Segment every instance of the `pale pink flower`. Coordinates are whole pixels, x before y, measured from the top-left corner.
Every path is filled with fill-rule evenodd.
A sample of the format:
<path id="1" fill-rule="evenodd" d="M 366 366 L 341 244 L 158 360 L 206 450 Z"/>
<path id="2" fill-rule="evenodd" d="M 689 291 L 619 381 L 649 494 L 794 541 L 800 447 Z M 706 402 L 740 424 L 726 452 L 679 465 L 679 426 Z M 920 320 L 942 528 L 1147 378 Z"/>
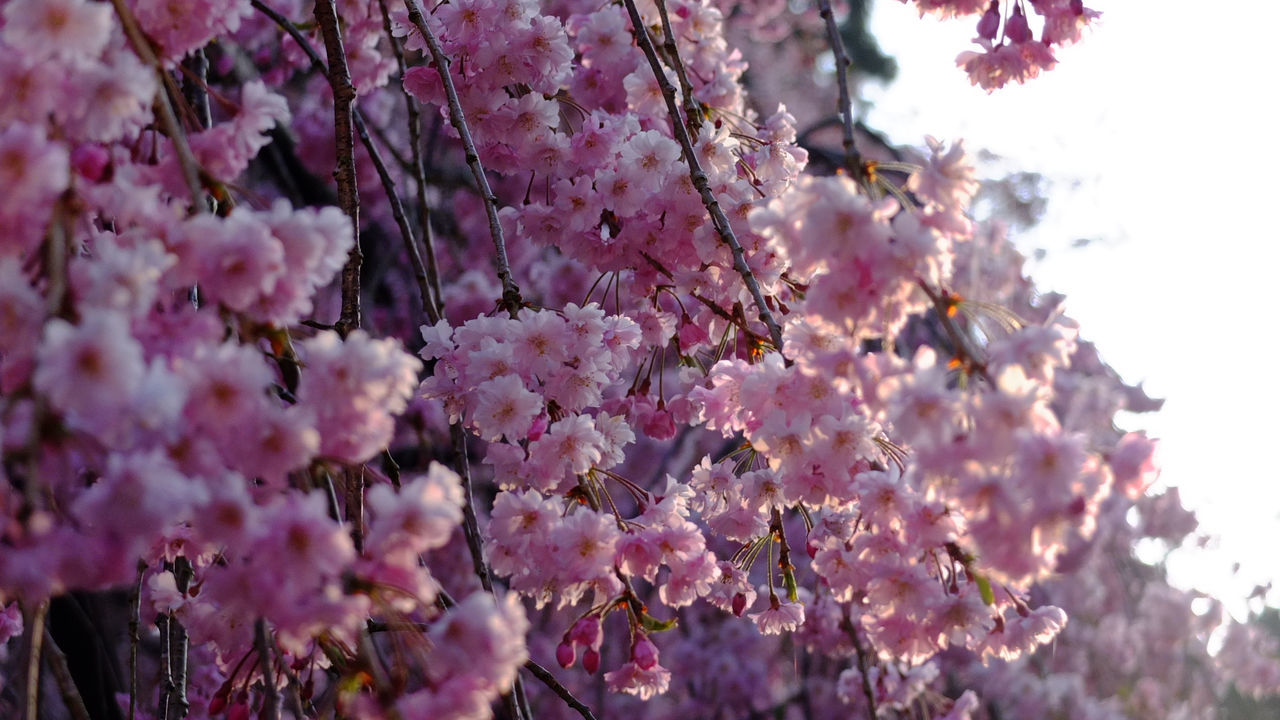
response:
<path id="1" fill-rule="evenodd" d="M 757 613 L 752 613 L 747 616 L 756 623 L 760 633 L 767 635 L 780 634 L 787 631 L 794 631 L 805 621 L 805 610 L 803 605 L 797 602 L 782 602 L 775 596 L 771 596 L 771 607 Z"/>
<path id="2" fill-rule="evenodd" d="M 56 56 L 67 57 L 94 57 L 101 53 L 110 38 L 112 11 L 108 5 L 82 0 L 13 0 L 4 9 L 4 28 L 0 35 L 11 47 L 34 57 L 45 58 Z"/>
<path id="3" fill-rule="evenodd" d="M 479 384 L 474 393 L 476 409 L 472 416 L 472 421 L 484 439 L 491 441 L 499 440 L 505 435 L 509 441 L 514 442 L 523 439 L 527 433 L 533 420 L 543 409 L 543 401 L 539 395 L 526 389 L 524 382 L 516 375 L 503 375 Z"/>

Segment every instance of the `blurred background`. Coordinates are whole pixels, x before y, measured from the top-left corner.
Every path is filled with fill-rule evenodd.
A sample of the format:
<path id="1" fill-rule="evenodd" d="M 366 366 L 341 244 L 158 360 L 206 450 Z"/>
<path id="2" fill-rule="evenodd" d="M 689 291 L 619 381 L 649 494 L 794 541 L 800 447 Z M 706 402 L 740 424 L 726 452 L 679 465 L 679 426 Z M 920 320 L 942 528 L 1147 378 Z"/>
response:
<path id="1" fill-rule="evenodd" d="M 941 21 L 894 0 L 865 1 L 864 67 L 892 74 L 892 80 L 862 77 L 856 110 L 866 124 L 897 144 L 922 145 L 925 134 L 948 140 L 963 138 L 983 178 L 1016 177 L 1030 225 L 1012 232 L 1039 287 L 1067 294 L 1066 310 L 1127 382 L 1142 382 L 1149 395 L 1167 399 L 1162 412 L 1126 418 L 1127 427 L 1160 438 L 1161 486 L 1176 486 L 1201 521 L 1199 549 L 1180 550 L 1166 559 L 1174 584 L 1219 595 L 1236 618 L 1262 608 L 1254 589 L 1278 583 L 1266 601 L 1280 604 L 1280 574 L 1274 549 L 1280 544 L 1280 463 L 1272 453 L 1280 446 L 1280 373 L 1272 366 L 1280 340 L 1280 231 L 1273 217 L 1280 194 L 1280 87 L 1273 75 L 1280 66 L 1271 49 L 1280 19 L 1280 3 L 1252 0 L 1224 4 L 1168 0 L 1095 1 L 1086 4 L 1104 13 L 1079 45 L 1057 52 L 1059 66 L 1024 86 L 1011 85 L 990 95 L 970 84 L 954 57 L 972 47 L 977 18 Z M 1151 547 L 1149 560 L 1159 560 L 1164 548 Z"/>

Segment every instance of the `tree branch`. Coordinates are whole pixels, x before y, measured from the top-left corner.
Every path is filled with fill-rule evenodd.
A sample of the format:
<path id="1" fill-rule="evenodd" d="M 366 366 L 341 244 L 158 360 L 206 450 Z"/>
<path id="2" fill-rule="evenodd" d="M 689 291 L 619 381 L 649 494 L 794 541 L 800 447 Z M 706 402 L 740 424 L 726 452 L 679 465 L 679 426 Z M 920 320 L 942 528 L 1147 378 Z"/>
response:
<path id="1" fill-rule="evenodd" d="M 768 328 L 776 350 L 781 351 L 783 344 L 781 329 L 765 301 L 757 280 L 745 259 L 745 251 L 736 236 L 727 218 L 710 188 L 708 177 L 698 161 L 688 129 L 681 120 L 675 96 L 676 90 L 667 77 L 652 40 L 633 0 L 623 0 L 630 16 L 636 41 L 644 53 L 654 74 L 666 102 L 671 119 L 674 135 L 681 146 L 690 172 L 690 178 L 710 216 L 716 231 L 720 238 L 731 250 L 734 268 L 741 276 L 758 308 L 760 319 Z"/>
<path id="2" fill-rule="evenodd" d="M 848 88 L 847 71 L 851 64 L 833 14 L 830 0 L 817 0 L 820 15 L 825 22 L 829 42 L 834 56 L 835 70 L 839 95 L 839 112 L 841 120 L 845 168 L 860 187 L 869 192 L 867 174 L 860 154 L 855 145 L 854 138 L 854 124 L 852 114 L 852 99 Z"/>
<path id="3" fill-rule="evenodd" d="M 54 678 L 64 703 L 73 720 L 91 720 L 88 711 L 71 675 L 65 655 L 57 645 L 46 626 L 43 631 L 44 635 L 44 660 Z"/>
<path id="4" fill-rule="evenodd" d="M 351 221 L 355 241 L 342 271 L 341 288 L 341 313 L 335 329 L 343 336 L 361 326 L 360 287 L 360 272 L 363 259 L 360 244 L 359 200 L 357 186 L 354 150 L 353 111 L 356 93 L 351 81 L 336 10 L 333 0 L 315 0 L 314 15 L 324 41 L 328 59 L 326 76 L 332 91 L 334 104 L 336 163 L 334 175 L 338 190 L 340 205 Z"/>
<path id="5" fill-rule="evenodd" d="M 468 126 L 452 77 L 449 72 L 450 61 L 445 55 L 438 39 L 425 20 L 419 0 L 405 0 L 410 20 L 423 36 L 427 43 L 434 63 L 442 81 L 446 95 L 451 123 L 458 132 L 463 144 L 466 161 L 471 170 L 481 194 L 489 221 L 490 231 L 497 255 L 497 271 L 503 290 L 501 305 L 514 317 L 523 303 L 519 289 L 512 278 L 506 250 L 504 234 L 497 213 L 497 199 L 490 187 Z"/>

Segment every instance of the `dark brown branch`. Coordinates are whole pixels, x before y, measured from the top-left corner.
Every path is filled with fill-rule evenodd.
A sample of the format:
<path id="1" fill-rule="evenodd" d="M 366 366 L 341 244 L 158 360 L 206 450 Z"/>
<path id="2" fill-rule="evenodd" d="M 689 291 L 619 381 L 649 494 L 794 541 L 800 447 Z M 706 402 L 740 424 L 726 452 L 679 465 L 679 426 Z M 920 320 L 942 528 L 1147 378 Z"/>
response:
<path id="1" fill-rule="evenodd" d="M 681 146 L 689 169 L 690 178 L 710 216 L 718 236 L 731 250 L 734 269 L 739 273 L 757 306 L 760 319 L 768 328 L 776 350 L 781 351 L 783 345 L 782 332 L 763 296 L 758 282 L 745 259 L 745 251 L 736 236 L 728 219 L 711 189 L 707 175 L 700 165 L 687 128 L 681 120 L 675 96 L 676 90 L 667 77 L 652 40 L 633 0 L 623 0 L 631 19 L 635 38 L 645 55 L 664 97 L 671 118 L 674 135 Z"/>
<path id="2" fill-rule="evenodd" d="M 271 650 L 271 643 L 264 619 L 260 618 L 255 623 L 255 647 L 259 657 L 259 663 L 263 680 L 264 704 L 260 718 L 267 720 L 279 720 L 280 716 L 279 707 L 279 698 L 272 671 L 273 661 Z"/>
<path id="3" fill-rule="evenodd" d="M 456 457 L 455 462 L 464 492 L 463 521 L 464 534 L 473 562 L 473 570 L 478 577 L 484 590 L 490 594 L 494 594 L 491 573 L 484 555 L 483 543 L 479 528 L 477 515 L 475 510 L 473 486 L 466 445 L 466 435 L 460 421 L 450 426 L 450 431 L 454 452 Z M 516 692 L 504 694 L 503 699 L 512 718 L 524 717 L 516 697 Z M 522 680 L 517 676 L 515 682 L 518 687 Z"/>
<path id="4" fill-rule="evenodd" d="M 120 20 L 126 36 L 138 57 L 146 64 L 152 67 L 161 83 L 155 99 L 155 105 L 165 132 L 170 137 L 177 155 L 178 162 L 192 199 L 192 213 L 199 213 L 206 209 L 201 188 L 199 168 L 176 117 L 166 88 L 173 82 L 138 25 L 135 17 L 124 0 L 110 0 Z"/>
<path id="5" fill-rule="evenodd" d="M 46 636 L 45 622 L 48 610 L 48 602 L 46 601 L 37 605 L 26 619 L 27 650 L 25 683 L 24 687 L 25 709 L 24 717 L 28 720 L 38 720 L 39 714 L 40 681 L 41 677 L 40 669 L 43 642 Z"/>
<path id="6" fill-rule="evenodd" d="M 408 253 L 413 267 L 426 313 L 433 324 L 439 320 L 440 311 L 427 289 L 427 284 L 433 274 L 435 257 L 429 234 L 427 241 L 429 263 L 424 271 L 415 238 L 393 180 L 379 150 L 368 133 L 364 117 L 357 107 L 353 107 L 352 112 L 355 131 L 366 150 L 377 172 Z M 289 20 L 258 0 L 253 0 L 252 5 L 275 22 L 290 35 L 309 58 L 315 70 L 327 75 L 329 71 L 324 61 L 309 43 L 307 39 Z M 425 189 L 420 185 L 421 204 L 425 205 Z M 440 297 L 438 275 L 435 280 L 436 298 Z M 415 157 L 420 157 L 416 150 Z"/>
<path id="7" fill-rule="evenodd" d="M 129 602 L 130 606 L 129 631 L 129 669 L 130 675 L 129 708 L 128 720 L 135 720 L 136 716 L 139 683 L 138 672 L 138 654 L 140 623 L 140 601 L 143 576 L 147 567 L 146 562 L 140 559 L 137 564 L 137 579 L 130 590 Z"/>
<path id="8" fill-rule="evenodd" d="M 854 123 L 852 115 L 852 100 L 848 86 L 847 71 L 851 64 L 834 18 L 830 0 L 817 0 L 821 16 L 825 22 L 829 42 L 833 52 L 838 90 L 839 113 L 841 121 L 845 168 L 862 188 L 868 191 L 868 180 L 861 156 L 855 145 L 854 136 Z"/>
<path id="9" fill-rule="evenodd" d="M 577 712 L 586 720 L 597 720 L 589 707 L 576 698 L 570 691 L 557 681 L 553 674 L 545 668 L 532 660 L 525 663 L 525 668 L 564 701 L 569 707 Z"/>
<path id="10" fill-rule="evenodd" d="M 315 0 L 314 15 L 324 41 L 328 59 L 326 75 L 333 94 L 335 127 L 336 165 L 334 176 L 338 191 L 340 206 L 351 222 L 355 241 L 342 271 L 341 288 L 341 312 L 336 327 L 340 335 L 344 336 L 361 326 L 360 287 L 360 272 L 363 258 L 360 246 L 360 229 L 359 204 L 354 153 L 353 108 L 356 96 L 348 67 L 336 10 L 333 0 Z"/>
<path id="11" fill-rule="evenodd" d="M 703 119 L 703 113 L 693 93 L 693 88 L 679 53 L 666 5 L 665 0 L 655 0 L 660 15 L 664 38 L 664 50 L 671 65 L 676 74 L 681 90 L 681 101 L 685 115 L 685 124 L 695 132 L 701 127 Z"/>
<path id="12" fill-rule="evenodd" d="M 443 315 L 443 295 L 441 289 L 433 234 L 430 222 L 430 207 L 426 195 L 427 184 L 422 151 L 421 113 L 416 100 L 405 88 L 402 81 L 400 86 L 406 105 L 411 152 L 411 170 L 416 182 L 416 197 L 426 258 L 425 268 L 415 243 L 410 253 L 410 258 L 430 322 L 434 325 Z M 401 44 L 391 33 L 390 16 L 384 0 L 379 0 L 386 32 L 402 78 L 406 75 L 407 65 Z M 430 292 L 434 292 L 434 302 L 427 303 Z M 425 269 L 426 284 L 420 279 Z"/>
<path id="13" fill-rule="evenodd" d="M 878 712 L 874 693 L 868 673 L 867 653 L 853 621 L 846 617 L 843 621 L 844 628 L 851 639 L 856 652 L 859 672 L 861 679 L 861 683 L 868 710 L 867 715 L 870 720 L 876 720 Z"/>
<path id="14" fill-rule="evenodd" d="M 44 630 L 44 662 L 48 667 L 54 679 L 67 710 L 73 720 L 91 720 L 88 711 L 71 675 L 66 656 L 56 644 L 47 627 Z"/>
<path id="15" fill-rule="evenodd" d="M 497 272 L 503 288 L 502 307 L 514 316 L 523 303 L 519 290 L 511 274 L 506 250 L 504 234 L 497 212 L 497 199 L 490 187 L 472 137 L 449 69 L 450 63 L 438 39 L 425 20 L 419 0 L 405 0 L 410 20 L 422 35 L 426 42 L 445 90 L 451 123 L 458 132 L 463 144 L 466 161 L 472 172 L 483 200 L 497 257 Z"/>

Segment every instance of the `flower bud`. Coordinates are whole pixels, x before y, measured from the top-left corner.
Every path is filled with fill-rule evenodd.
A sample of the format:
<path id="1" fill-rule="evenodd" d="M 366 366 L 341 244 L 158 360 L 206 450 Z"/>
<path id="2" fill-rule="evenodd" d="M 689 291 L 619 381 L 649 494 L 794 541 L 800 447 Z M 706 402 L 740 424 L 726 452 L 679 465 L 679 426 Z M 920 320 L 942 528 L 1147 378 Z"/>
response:
<path id="1" fill-rule="evenodd" d="M 637 638 L 632 647 L 631 659 L 640 669 L 650 670 L 658 664 L 659 653 L 657 648 L 645 634 L 638 634 Z"/>
<path id="2" fill-rule="evenodd" d="M 980 20 L 977 27 L 977 33 L 979 37 L 990 41 L 994 40 L 997 34 L 1000 21 L 999 0 L 992 0 L 988 9 L 983 15 Z"/>
<path id="3" fill-rule="evenodd" d="M 576 650 L 575 646 L 567 641 L 563 641 L 556 647 L 556 659 L 562 668 L 569 668 L 574 664 L 576 657 Z"/>
<path id="4" fill-rule="evenodd" d="M 1005 32 L 1006 36 L 1012 41 L 1019 44 L 1029 41 L 1032 37 L 1028 22 L 1020 6 L 1015 6 L 1013 14 L 1007 22 Z"/>
<path id="5" fill-rule="evenodd" d="M 593 649 L 589 649 L 584 652 L 583 661 L 583 667 L 588 673 L 593 675 L 599 669 L 601 657 L 598 651 Z"/>
<path id="6" fill-rule="evenodd" d="M 739 592 L 733 596 L 731 607 L 733 614 L 737 617 L 741 617 L 747 606 L 746 597 L 744 593 Z"/>
<path id="7" fill-rule="evenodd" d="M 601 621 L 600 616 L 590 615 L 577 620 L 566 635 L 566 640 L 576 645 L 581 645 L 599 651 L 603 640 Z"/>

